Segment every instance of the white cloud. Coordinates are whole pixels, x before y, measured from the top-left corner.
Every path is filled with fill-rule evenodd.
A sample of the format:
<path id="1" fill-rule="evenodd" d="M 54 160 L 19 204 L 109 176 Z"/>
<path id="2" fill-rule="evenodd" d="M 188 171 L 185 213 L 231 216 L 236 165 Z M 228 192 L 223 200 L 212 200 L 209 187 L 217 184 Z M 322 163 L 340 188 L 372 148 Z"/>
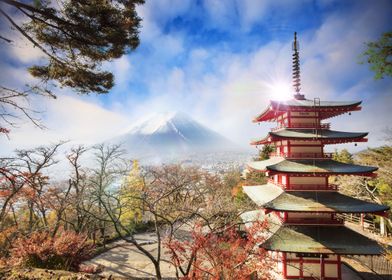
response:
<path id="1" fill-rule="evenodd" d="M 47 128 L 42 131 L 30 123 L 23 124 L 20 128 L 13 128 L 10 134 L 10 140 L 6 139 L 4 136 L 0 138 L 1 154 L 6 154 L 17 148 L 29 148 L 41 145 L 44 145 L 62 140 L 70 140 L 74 143 L 95 144 L 110 138 L 119 133 L 129 122 L 126 117 L 110 111 L 94 103 L 88 102 L 76 97 L 66 96 L 60 96 L 57 100 L 41 99 L 41 102 L 45 102 L 46 106 L 45 117 L 43 121 Z"/>
<path id="2" fill-rule="evenodd" d="M 23 37 L 19 36 L 14 36 L 10 39 L 18 43 L 14 43 L 10 45 L 9 50 L 9 54 L 14 57 L 15 57 L 20 61 L 23 63 L 36 63 L 46 58 L 45 54 L 37 47 L 34 47 L 28 40 Z"/>
<path id="3" fill-rule="evenodd" d="M 16 60 L 25 64 L 28 63 L 36 63 L 40 61 L 45 58 L 45 54 L 37 47 L 36 47 L 25 37 L 16 30 L 9 22 L 2 18 L 0 21 L 0 31 L 3 37 L 12 40 L 12 43 L 4 43 L 2 40 L 2 47 L 0 53 L 2 52 L 7 56 L 16 58 Z M 26 22 L 27 18 L 21 13 L 17 13 L 13 10 L 11 6 L 4 5 L 2 6 L 8 13 L 13 15 L 12 20 L 17 24 L 21 26 Z"/>
<path id="4" fill-rule="evenodd" d="M 129 60 L 129 56 L 124 56 L 119 59 L 116 60 L 108 65 L 112 70 L 115 77 L 115 81 L 116 85 L 125 86 L 126 86 L 127 83 L 130 77 L 133 75 L 132 66 Z"/>
<path id="5" fill-rule="evenodd" d="M 146 1 L 146 3 L 137 7 L 137 11 L 138 15 L 142 18 L 142 25 L 140 37 L 142 42 L 155 42 L 155 39 L 163 35 L 163 30 L 167 22 L 185 13 L 191 9 L 194 1 L 188 0 L 156 0 L 154 1 Z M 165 45 L 159 45 L 161 47 Z"/>

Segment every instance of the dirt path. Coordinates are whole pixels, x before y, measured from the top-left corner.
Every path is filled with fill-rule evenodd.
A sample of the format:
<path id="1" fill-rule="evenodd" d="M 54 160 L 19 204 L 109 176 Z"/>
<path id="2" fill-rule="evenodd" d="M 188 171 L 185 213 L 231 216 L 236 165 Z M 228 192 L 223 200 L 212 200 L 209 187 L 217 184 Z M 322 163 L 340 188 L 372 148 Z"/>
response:
<path id="1" fill-rule="evenodd" d="M 153 265 L 149 259 L 144 255 L 133 245 L 122 240 L 112 244 L 113 248 L 84 263 L 87 264 L 102 265 L 105 267 L 102 275 L 106 276 L 113 275 L 111 276 L 130 278 L 130 277 L 145 278 L 154 278 L 155 274 L 155 270 Z M 141 234 L 136 236 L 137 241 L 147 244 L 142 246 L 154 255 L 157 253 L 157 244 L 154 235 L 145 234 Z M 164 254 L 162 254 L 164 261 L 161 262 L 161 270 L 162 276 L 166 279 L 175 279 L 175 268 L 167 262 L 168 256 Z"/>

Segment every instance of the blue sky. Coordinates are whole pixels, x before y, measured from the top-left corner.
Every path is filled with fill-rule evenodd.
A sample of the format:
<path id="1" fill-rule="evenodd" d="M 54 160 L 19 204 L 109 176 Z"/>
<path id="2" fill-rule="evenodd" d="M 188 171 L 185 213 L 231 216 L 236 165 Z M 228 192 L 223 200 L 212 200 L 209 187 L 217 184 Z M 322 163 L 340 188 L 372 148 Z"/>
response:
<path id="1" fill-rule="evenodd" d="M 331 119 L 334 128 L 351 131 L 369 131 L 370 143 L 360 143 L 357 148 L 352 145 L 344 146 L 352 151 L 383 144 L 383 131 L 390 126 L 392 97 L 392 78 L 375 81 L 368 65 L 361 65 L 359 56 L 365 48 L 365 42 L 376 39 L 384 32 L 392 30 L 392 1 L 363 1 L 257 0 L 171 0 L 150 0 L 138 9 L 139 15 L 143 18 L 140 47 L 134 52 L 104 66 L 116 74 L 116 86 L 105 96 L 79 96 L 67 90 L 60 91 L 58 100 L 37 99 L 31 104 L 46 112 L 43 120 L 47 127 L 44 131 L 34 128 L 28 123 L 22 124 L 11 132 L 11 139 L 0 139 L 4 151 L 52 142 L 61 139 L 70 139 L 76 142 L 92 144 L 114 136 L 125 131 L 138 119 L 155 112 L 182 111 L 226 136 L 241 145 L 246 146 L 251 138 L 265 135 L 272 124 L 255 125 L 251 123 L 252 117 L 264 109 L 271 99 L 282 98 L 281 94 L 290 90 L 291 64 L 291 45 L 294 30 L 299 34 L 303 93 L 309 98 L 319 97 L 323 100 L 364 100 L 363 111 Z M 17 44 L 2 48 L 0 67 L 3 74 L 0 82 L 15 86 L 32 80 L 24 70 L 26 66 L 41 61 L 42 54 L 14 34 Z"/>

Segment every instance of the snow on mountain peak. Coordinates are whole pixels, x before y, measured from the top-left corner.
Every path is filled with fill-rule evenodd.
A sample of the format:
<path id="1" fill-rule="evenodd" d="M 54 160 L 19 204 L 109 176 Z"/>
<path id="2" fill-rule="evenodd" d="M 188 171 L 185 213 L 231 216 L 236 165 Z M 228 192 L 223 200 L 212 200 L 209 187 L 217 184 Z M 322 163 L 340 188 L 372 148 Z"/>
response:
<path id="1" fill-rule="evenodd" d="M 164 113 L 156 113 L 143 120 L 139 122 L 133 127 L 130 129 L 129 133 L 135 134 L 150 135 L 156 133 L 163 133 L 168 131 L 173 130 L 180 134 L 176 126 L 176 125 L 181 124 L 191 123 L 192 121 L 184 114 L 180 112 L 166 112 Z M 185 138 L 182 134 L 181 136 Z"/>
<path id="2" fill-rule="evenodd" d="M 135 157 L 154 157 L 158 156 L 169 157 L 180 157 L 185 154 L 194 153 L 201 153 L 221 151 L 227 151 L 236 149 L 236 146 L 230 141 L 218 133 L 199 123 L 183 113 L 179 112 L 168 112 L 164 113 L 152 114 L 137 122 L 126 132 L 111 140 L 112 143 L 121 143 L 125 149 Z"/>

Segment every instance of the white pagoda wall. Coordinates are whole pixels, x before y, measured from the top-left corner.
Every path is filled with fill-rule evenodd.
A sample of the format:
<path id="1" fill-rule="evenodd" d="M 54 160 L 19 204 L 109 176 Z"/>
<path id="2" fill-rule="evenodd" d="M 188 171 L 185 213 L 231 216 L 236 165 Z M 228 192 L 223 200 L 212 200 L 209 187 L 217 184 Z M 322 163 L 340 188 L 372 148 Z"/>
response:
<path id="1" fill-rule="evenodd" d="M 299 257 L 294 253 L 286 253 L 286 279 L 290 279 L 302 277 L 309 277 L 308 279 L 316 278 L 320 278 L 322 273 L 322 264 L 324 267 L 324 273 L 323 277 L 326 278 L 339 279 L 339 267 L 340 263 L 337 255 L 328 255 L 328 257 L 323 259 L 322 263 L 319 257 Z"/>
<path id="2" fill-rule="evenodd" d="M 292 146 L 291 148 L 290 146 L 291 152 L 292 153 L 317 153 L 321 154 L 323 152 L 323 148 L 320 146 Z"/>
<path id="3" fill-rule="evenodd" d="M 318 119 L 316 118 L 292 118 L 290 119 L 291 125 L 300 124 L 313 124 L 318 125 L 319 123 Z"/>
<path id="4" fill-rule="evenodd" d="M 301 140 L 290 140 L 289 143 L 291 145 L 305 145 L 312 146 L 316 145 L 318 146 L 322 144 L 321 141 L 317 141 Z"/>
<path id="5" fill-rule="evenodd" d="M 311 116 L 318 116 L 318 112 L 292 112 L 290 113 L 291 117 L 295 117 L 308 116 L 306 117 Z"/>
<path id="6" fill-rule="evenodd" d="M 325 177 L 290 177 L 290 183 L 292 184 L 296 184 L 313 185 L 311 184 L 318 185 L 322 185 L 326 183 Z"/>
<path id="7" fill-rule="evenodd" d="M 305 213 L 297 212 L 290 212 L 286 214 L 289 221 L 292 220 L 292 221 L 297 220 L 315 220 L 315 221 L 320 219 L 321 220 L 330 220 L 331 218 L 331 214 L 329 213 L 311 213 L 303 212 Z"/>
<path id="8" fill-rule="evenodd" d="M 341 264 L 327 264 L 329 263 L 325 264 L 324 263 L 325 277 L 337 278 L 338 277 L 338 273 L 339 269 L 338 266 Z"/>

